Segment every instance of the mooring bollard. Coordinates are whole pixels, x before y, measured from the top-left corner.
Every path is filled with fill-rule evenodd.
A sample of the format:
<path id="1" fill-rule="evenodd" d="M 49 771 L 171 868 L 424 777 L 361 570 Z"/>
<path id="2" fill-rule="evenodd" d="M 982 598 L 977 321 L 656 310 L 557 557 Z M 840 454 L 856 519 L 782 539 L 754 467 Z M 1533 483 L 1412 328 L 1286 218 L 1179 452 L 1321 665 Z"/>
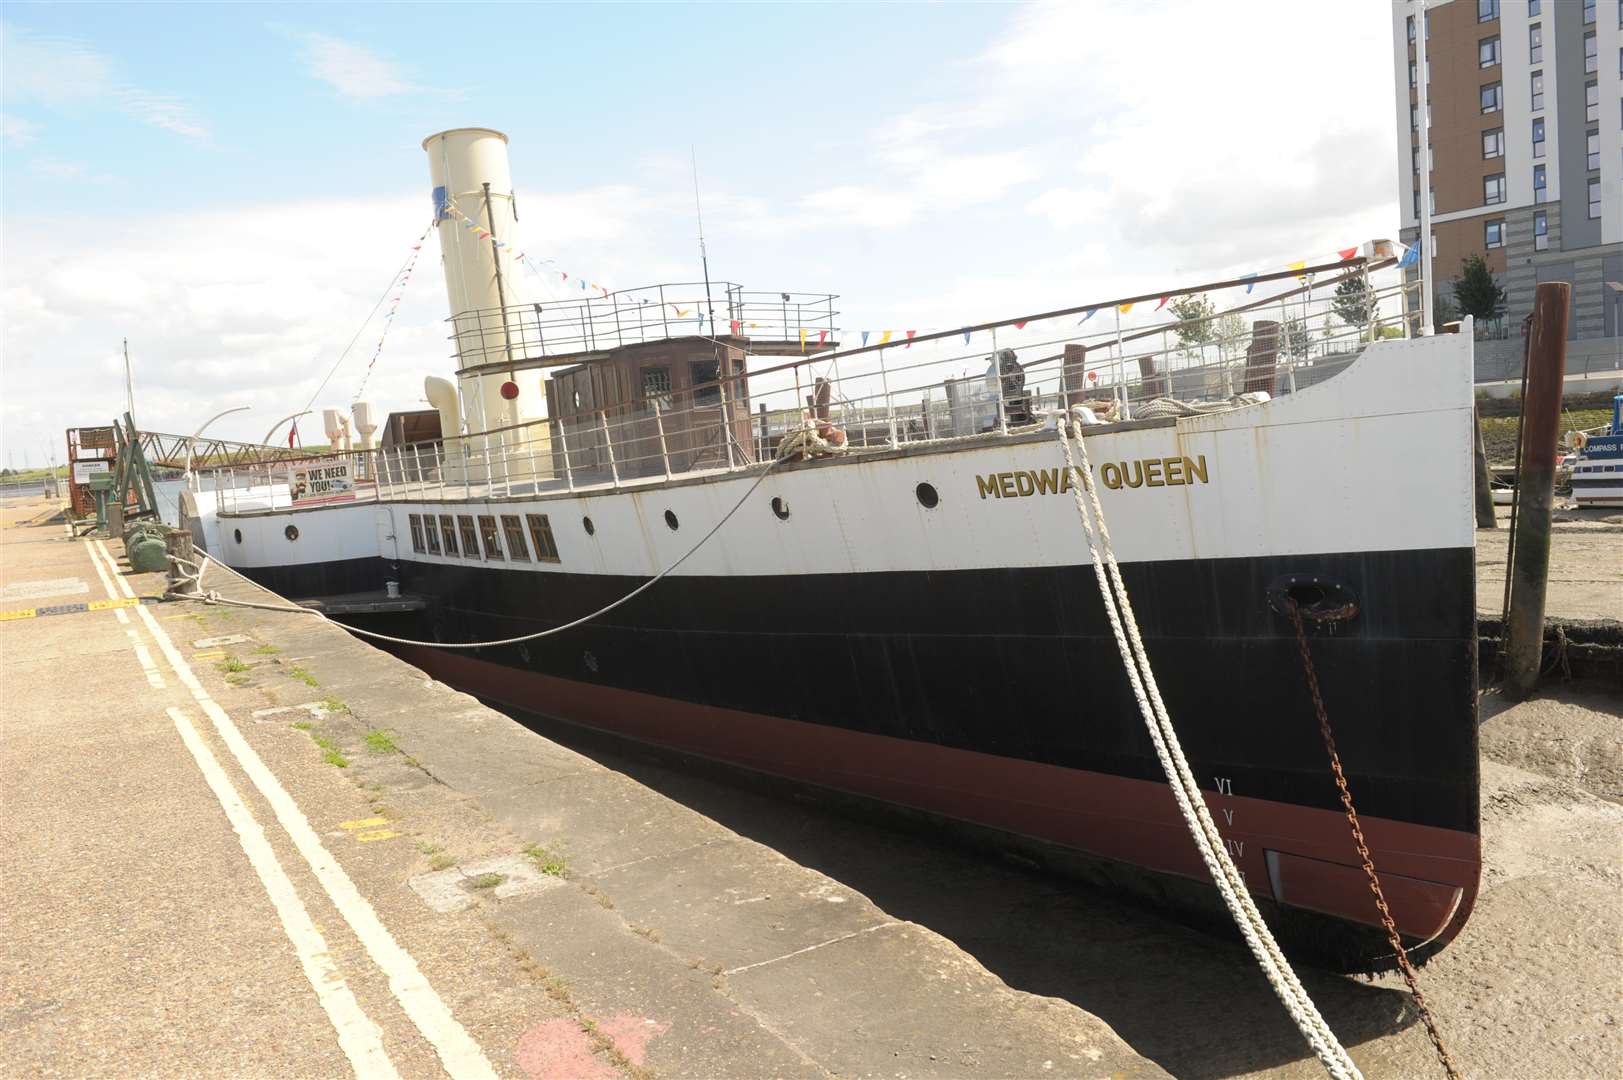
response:
<path id="1" fill-rule="evenodd" d="M 1506 696 L 1522 701 L 1532 693 L 1540 673 L 1553 506 L 1556 450 L 1563 390 L 1570 284 L 1542 283 L 1537 286 L 1529 332 L 1527 382 L 1523 402 L 1521 458 L 1518 475 L 1514 563 L 1507 569 L 1511 576 L 1510 605 L 1501 643 L 1506 652 Z"/>

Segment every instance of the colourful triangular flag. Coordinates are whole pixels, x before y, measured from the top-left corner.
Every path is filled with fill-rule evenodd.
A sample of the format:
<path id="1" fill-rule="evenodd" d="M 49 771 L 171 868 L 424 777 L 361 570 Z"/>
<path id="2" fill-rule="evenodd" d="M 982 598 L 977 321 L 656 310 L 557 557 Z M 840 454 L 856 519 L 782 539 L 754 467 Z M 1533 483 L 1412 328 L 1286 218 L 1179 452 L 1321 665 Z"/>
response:
<path id="1" fill-rule="evenodd" d="M 863 330 L 861 333 L 861 342 L 863 346 L 866 346 L 871 331 Z"/>
<path id="2" fill-rule="evenodd" d="M 882 336 L 879 343 L 882 345 L 888 342 L 892 336 L 893 331 L 887 330 L 882 332 Z"/>
<path id="3" fill-rule="evenodd" d="M 1299 260 L 1290 264 L 1288 269 L 1297 270 L 1304 269 L 1306 264 L 1305 260 Z M 1298 281 L 1304 281 L 1308 278 L 1306 274 L 1298 274 L 1296 277 Z"/>
<path id="4" fill-rule="evenodd" d="M 1025 321 L 1020 321 L 1013 324 L 1016 329 L 1024 329 L 1027 324 L 1029 320 Z"/>
<path id="5" fill-rule="evenodd" d="M 800 350 L 804 355 L 807 335 L 807 331 L 803 328 L 798 330 Z"/>
<path id="6" fill-rule="evenodd" d="M 916 332 L 915 330 L 907 330 L 905 332 L 908 343 L 905 347 L 909 349 Z"/>
<path id="7" fill-rule="evenodd" d="M 818 331 L 818 343 L 820 346 L 824 344 L 828 338 L 829 332 L 827 329 Z"/>
<path id="8" fill-rule="evenodd" d="M 1360 249 L 1356 246 L 1340 250 L 1337 254 L 1341 260 L 1345 261 L 1353 259 L 1357 254 Z"/>
<path id="9" fill-rule="evenodd" d="M 1167 305 L 1170 299 L 1170 295 L 1161 297 L 1154 310 L 1158 311 Z"/>
<path id="10" fill-rule="evenodd" d="M 1079 326 L 1085 323 L 1097 314 L 1099 308 L 1095 307 L 1089 309 L 1079 321 L 1077 325 Z"/>
<path id="11" fill-rule="evenodd" d="M 1130 302 L 1118 305 L 1118 309 L 1121 314 L 1127 314 L 1132 308 L 1135 302 Z"/>
<path id="12" fill-rule="evenodd" d="M 1248 273 L 1250 274 L 1241 275 L 1239 279 L 1247 282 L 1246 289 L 1246 293 L 1249 295 L 1254 287 L 1257 276 L 1259 276 L 1255 273 Z"/>
<path id="13" fill-rule="evenodd" d="M 966 345 L 970 342 L 971 334 L 970 330 L 967 329 L 963 331 L 964 341 Z"/>

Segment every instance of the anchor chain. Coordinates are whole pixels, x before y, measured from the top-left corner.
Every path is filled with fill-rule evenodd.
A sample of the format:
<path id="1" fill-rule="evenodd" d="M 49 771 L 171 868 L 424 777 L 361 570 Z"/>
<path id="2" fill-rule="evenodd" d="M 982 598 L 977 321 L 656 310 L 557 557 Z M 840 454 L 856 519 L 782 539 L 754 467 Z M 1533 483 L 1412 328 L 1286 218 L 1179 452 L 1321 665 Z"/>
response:
<path id="1" fill-rule="evenodd" d="M 1430 1040 L 1449 1080 L 1459 1080 L 1459 1073 L 1444 1043 L 1418 983 L 1417 973 L 1404 946 L 1384 895 L 1370 851 L 1364 836 L 1337 750 L 1310 652 L 1300 607 L 1292 599 L 1287 609 L 1293 623 L 1305 676 L 1318 719 L 1320 731 L 1348 821 L 1354 842 L 1389 941 L 1395 952 L 1399 966 Z"/>

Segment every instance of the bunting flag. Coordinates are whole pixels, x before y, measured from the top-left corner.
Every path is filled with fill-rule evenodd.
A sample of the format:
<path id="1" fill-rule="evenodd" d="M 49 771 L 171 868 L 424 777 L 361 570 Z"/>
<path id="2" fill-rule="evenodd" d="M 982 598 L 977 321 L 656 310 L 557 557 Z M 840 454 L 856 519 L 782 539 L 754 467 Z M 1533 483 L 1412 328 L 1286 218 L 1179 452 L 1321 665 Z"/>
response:
<path id="1" fill-rule="evenodd" d="M 861 332 L 861 340 L 862 346 L 866 346 L 870 333 L 870 331 L 865 330 Z"/>
<path id="2" fill-rule="evenodd" d="M 918 331 L 912 330 L 905 331 L 907 342 L 906 348 L 910 348 L 913 339 Z"/>
<path id="3" fill-rule="evenodd" d="M 1295 270 L 1304 270 L 1306 265 L 1306 260 L 1299 260 L 1290 264 L 1288 269 Z M 1299 274 L 1295 276 L 1297 280 L 1305 282 L 1309 275 L 1303 274 Z"/>
<path id="4" fill-rule="evenodd" d="M 1028 321 L 1020 321 L 1013 324 L 1016 330 L 1024 329 L 1028 323 Z"/>
<path id="5" fill-rule="evenodd" d="M 1246 294 L 1249 295 L 1252 291 L 1255 285 L 1258 274 L 1254 273 L 1240 275 L 1240 280 L 1246 281 Z"/>
<path id="6" fill-rule="evenodd" d="M 1400 260 L 1398 264 L 1398 269 L 1405 269 L 1417 265 L 1420 257 L 1420 243 L 1418 239 L 1415 243 L 1407 248 Z"/>
<path id="7" fill-rule="evenodd" d="M 730 323 L 730 331 L 732 336 L 741 336 L 742 321 L 738 319 L 733 319 Z"/>
<path id="8" fill-rule="evenodd" d="M 887 330 L 882 332 L 882 336 L 879 343 L 882 345 L 888 343 L 893 334 L 893 331 Z"/>
<path id="9" fill-rule="evenodd" d="M 1097 306 L 1093 308 L 1090 308 L 1078 322 L 1078 326 L 1085 324 L 1090 319 L 1096 315 L 1099 309 Z"/>
<path id="10" fill-rule="evenodd" d="M 1118 311 L 1122 314 L 1127 314 L 1133 307 L 1135 302 L 1130 302 L 1118 305 Z"/>
<path id="11" fill-rule="evenodd" d="M 1154 310 L 1159 311 L 1167 305 L 1170 299 L 1170 295 L 1168 295 L 1160 298 L 1160 299 Z"/>
<path id="12" fill-rule="evenodd" d="M 290 428 L 288 438 L 288 445 L 290 449 L 294 448 L 297 431 L 297 421 L 295 420 Z"/>
<path id="13" fill-rule="evenodd" d="M 413 246 L 403 269 L 391 287 L 390 306 L 383 322 L 378 341 L 355 394 L 353 401 L 359 401 L 372 371 L 380 356 L 389 333 L 425 242 L 437 223 L 431 222 Z"/>
<path id="14" fill-rule="evenodd" d="M 1345 249 L 1340 250 L 1336 253 L 1342 261 L 1347 261 L 1352 259 L 1359 253 L 1359 246 L 1355 246 Z"/>
<path id="15" fill-rule="evenodd" d="M 828 338 L 830 332 L 825 329 L 818 332 L 818 345 L 820 346 L 824 345 Z"/>
<path id="16" fill-rule="evenodd" d="M 803 355 L 806 351 L 805 349 L 807 336 L 807 330 L 803 328 L 798 330 L 800 350 Z"/>
<path id="17" fill-rule="evenodd" d="M 964 341 L 966 345 L 969 344 L 971 336 L 971 331 L 966 328 L 963 332 Z"/>

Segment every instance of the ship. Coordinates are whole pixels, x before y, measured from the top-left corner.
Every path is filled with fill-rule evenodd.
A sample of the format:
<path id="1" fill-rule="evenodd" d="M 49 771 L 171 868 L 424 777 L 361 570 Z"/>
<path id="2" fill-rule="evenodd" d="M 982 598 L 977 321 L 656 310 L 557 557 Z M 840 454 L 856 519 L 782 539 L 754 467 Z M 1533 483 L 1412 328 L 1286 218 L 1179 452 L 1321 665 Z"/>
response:
<path id="1" fill-rule="evenodd" d="M 1072 420 L 1088 455 L 1132 607 L 1184 751 L 1245 885 L 1287 946 L 1347 969 L 1378 967 L 1392 955 L 1327 760 L 1290 611 L 1296 610 L 1395 927 L 1421 960 L 1456 936 L 1474 906 L 1480 874 L 1472 447 L 1472 334 L 1420 336 L 1394 245 L 1376 240 L 1317 263 L 929 332 L 847 330 L 833 294 L 750 290 L 722 280 L 610 291 L 523 256 L 504 134 L 473 127 L 426 139 L 456 376 L 425 379 L 429 410 L 394 415 L 376 446 L 371 406 L 355 411 L 361 441 L 298 462 L 200 471 L 182 500 L 187 528 L 208 556 L 276 592 L 401 639 L 390 648 L 435 678 L 497 704 L 993 837 L 1135 896 L 1194 912 L 1222 908 L 1148 738 L 1105 612 L 1057 432 Z M 1125 332 L 1114 316 L 1126 306 L 1244 285 L 1244 300 L 1229 310 Z M 1347 320 L 1346 283 L 1368 306 Z M 328 429 L 342 445 L 348 420 L 330 411 Z M 562 289 L 525 293 L 548 273 Z"/>

